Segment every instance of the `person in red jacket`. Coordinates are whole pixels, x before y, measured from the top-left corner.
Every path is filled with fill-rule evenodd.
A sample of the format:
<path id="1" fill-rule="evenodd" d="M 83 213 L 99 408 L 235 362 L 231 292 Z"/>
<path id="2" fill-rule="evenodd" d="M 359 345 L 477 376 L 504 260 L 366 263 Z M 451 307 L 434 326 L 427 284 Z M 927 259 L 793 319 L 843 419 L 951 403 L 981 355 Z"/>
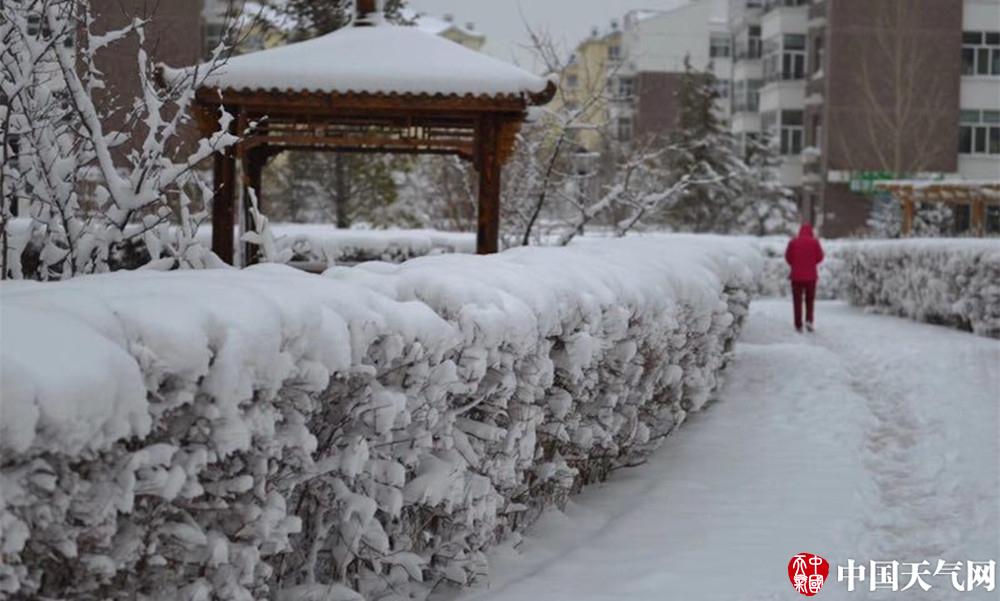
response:
<path id="1" fill-rule="evenodd" d="M 814 237 L 811 224 L 806 223 L 801 226 L 798 236 L 790 241 L 786 249 L 785 258 L 791 269 L 790 277 L 794 307 L 794 321 L 796 330 L 801 332 L 803 327 L 802 314 L 803 296 L 806 304 L 806 317 L 805 326 L 811 333 L 814 328 L 814 304 L 818 275 L 818 266 L 824 259 L 823 249 L 819 241 Z"/>

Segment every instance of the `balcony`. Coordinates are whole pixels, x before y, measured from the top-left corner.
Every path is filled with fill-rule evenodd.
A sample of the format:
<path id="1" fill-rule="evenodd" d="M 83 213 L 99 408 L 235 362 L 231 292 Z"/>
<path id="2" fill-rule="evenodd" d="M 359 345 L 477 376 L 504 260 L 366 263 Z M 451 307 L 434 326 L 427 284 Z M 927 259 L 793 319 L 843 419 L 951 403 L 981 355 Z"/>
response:
<path id="1" fill-rule="evenodd" d="M 773 10 L 785 7 L 800 7 L 810 4 L 809 0 L 765 0 L 763 9 L 763 13 L 765 14 Z"/>
<path id="2" fill-rule="evenodd" d="M 826 0 L 820 0 L 809 5 L 808 16 L 809 20 L 812 21 L 826 18 L 828 9 Z"/>

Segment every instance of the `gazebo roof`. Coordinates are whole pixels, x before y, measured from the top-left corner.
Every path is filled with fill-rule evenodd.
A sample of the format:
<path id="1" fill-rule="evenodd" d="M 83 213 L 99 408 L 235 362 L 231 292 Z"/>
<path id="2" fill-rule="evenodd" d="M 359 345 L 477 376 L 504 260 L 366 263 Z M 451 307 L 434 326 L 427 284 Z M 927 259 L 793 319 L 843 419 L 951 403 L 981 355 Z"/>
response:
<path id="1" fill-rule="evenodd" d="M 554 86 L 549 80 L 417 28 L 381 24 L 369 27 L 346 27 L 318 38 L 234 57 L 205 79 L 203 87 L 243 92 L 353 94 L 385 96 L 484 97 L 522 97 L 528 104 L 545 103 L 551 96 Z M 163 76 L 168 81 L 181 76 L 185 71 L 165 68 Z"/>

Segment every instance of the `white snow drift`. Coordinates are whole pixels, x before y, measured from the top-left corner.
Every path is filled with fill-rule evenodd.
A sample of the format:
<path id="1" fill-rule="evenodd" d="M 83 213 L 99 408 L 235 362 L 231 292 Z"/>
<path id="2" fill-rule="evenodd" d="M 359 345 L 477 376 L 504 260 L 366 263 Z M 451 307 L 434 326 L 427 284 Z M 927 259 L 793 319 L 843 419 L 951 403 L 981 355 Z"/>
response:
<path id="1" fill-rule="evenodd" d="M 464 583 L 485 570 L 483 550 L 580 485 L 645 454 L 710 397 L 743 320 L 760 257 L 749 244 L 720 238 L 678 236 L 555 249 L 520 249 L 492 257 L 436 256 L 394 265 L 380 263 L 333 269 L 324 278 L 277 266 L 205 272 L 127 273 L 79 278 L 62 284 L 6 283 L 1 287 L 3 412 L 0 486 L 0 595 L 190 600 L 274 598 L 289 599 L 401 599 L 421 596 L 442 582 Z"/>

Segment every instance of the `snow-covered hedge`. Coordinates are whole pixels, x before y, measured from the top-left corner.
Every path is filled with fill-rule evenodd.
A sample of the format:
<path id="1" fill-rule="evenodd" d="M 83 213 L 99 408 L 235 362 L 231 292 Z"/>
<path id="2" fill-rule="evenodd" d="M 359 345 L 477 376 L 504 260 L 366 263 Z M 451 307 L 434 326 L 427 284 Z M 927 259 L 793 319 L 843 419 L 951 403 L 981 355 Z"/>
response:
<path id="1" fill-rule="evenodd" d="M 272 228 L 279 250 L 290 249 L 295 260 L 331 266 L 338 264 L 371 261 L 401 262 L 425 255 L 448 253 L 476 253 L 476 236 L 472 233 L 461 233 L 430 230 L 375 230 L 339 229 L 331 225 L 295 224 L 273 224 Z"/>
<path id="2" fill-rule="evenodd" d="M 839 254 L 845 265 L 846 295 L 852 304 L 895 315 L 967 329 L 981 335 L 1000 338 L 1000 241 L 967 239 L 913 239 L 909 240 L 857 242 L 843 245 Z"/>
<path id="3" fill-rule="evenodd" d="M 538 511 L 616 466 L 638 460 L 709 399 L 744 319 L 761 258 L 749 244 L 728 238 L 679 237 L 617 241 L 559 249 L 519 249 L 490 257 L 455 255 L 333 269 L 323 278 L 272 264 L 239 271 L 117 273 L 56 283 L 17 282 L 0 285 L 0 399 L 0 598 L 78 598 L 176 600 L 397 600 L 419 598 L 437 586 L 463 583 L 485 571 L 484 550 L 505 533 L 527 524 Z"/>
<path id="4" fill-rule="evenodd" d="M 451 232 L 431 230 L 386 230 L 340 229 L 331 224 L 278 224 L 270 224 L 271 233 L 275 239 L 276 251 L 301 264 L 307 264 L 320 270 L 339 264 L 354 264 L 369 261 L 401 262 L 426 255 L 458 253 L 472 254 L 476 252 L 476 235 L 472 233 Z M 23 273 L 33 274 L 44 246 L 44 237 L 41 233 L 41 224 L 25 217 L 8 220 L 8 263 L 11 267 L 13 277 L 21 277 Z M 144 239 L 139 236 L 127 238 L 142 229 L 137 225 L 125 229 L 126 238 L 119 241 L 108 258 L 108 270 L 135 269 L 149 262 L 150 258 Z M 212 225 L 203 225 L 196 233 L 196 239 L 207 247 L 211 247 Z"/>

